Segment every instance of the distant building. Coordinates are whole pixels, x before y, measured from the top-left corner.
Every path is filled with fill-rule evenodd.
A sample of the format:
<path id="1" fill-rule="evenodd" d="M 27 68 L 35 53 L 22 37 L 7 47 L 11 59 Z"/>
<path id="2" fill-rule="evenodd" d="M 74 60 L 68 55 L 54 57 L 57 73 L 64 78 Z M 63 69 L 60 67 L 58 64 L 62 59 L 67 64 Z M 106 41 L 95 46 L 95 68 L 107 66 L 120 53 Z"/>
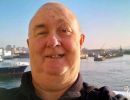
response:
<path id="1" fill-rule="evenodd" d="M 3 48 L 0 48 L 0 56 L 3 55 Z"/>
<path id="2" fill-rule="evenodd" d="M 11 51 L 12 50 L 12 46 L 11 45 L 7 45 L 5 48 L 6 51 Z"/>
<path id="3" fill-rule="evenodd" d="M 88 54 L 89 57 L 93 57 L 97 55 L 105 55 L 106 53 L 107 52 L 103 49 L 93 49 L 91 50 L 87 50 Z"/>
<path id="4" fill-rule="evenodd" d="M 12 51 L 7 50 L 9 51 L 5 50 L 4 50 L 3 57 L 5 59 L 9 59 L 13 58 Z"/>

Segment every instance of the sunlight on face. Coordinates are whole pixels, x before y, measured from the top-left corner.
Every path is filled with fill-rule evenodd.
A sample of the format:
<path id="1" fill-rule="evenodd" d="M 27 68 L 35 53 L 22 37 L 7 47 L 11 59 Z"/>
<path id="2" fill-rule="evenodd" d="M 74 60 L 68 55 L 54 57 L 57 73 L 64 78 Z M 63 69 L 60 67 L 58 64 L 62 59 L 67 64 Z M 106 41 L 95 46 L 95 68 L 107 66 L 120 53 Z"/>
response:
<path id="1" fill-rule="evenodd" d="M 29 42 L 30 56 L 30 60 L 32 69 L 32 73 L 34 73 L 35 77 L 40 75 L 43 77 L 42 78 L 47 75 L 53 75 L 59 76 L 64 75 L 68 75 L 68 76 L 77 74 L 79 72 L 80 60 L 80 48 L 82 44 L 81 39 L 79 28 L 76 18 L 73 16 L 71 12 L 64 8 L 60 8 L 48 6 L 40 9 L 38 12 L 34 17 L 30 25 L 30 32 L 28 42 Z M 57 14 L 58 12 L 58 16 Z"/>

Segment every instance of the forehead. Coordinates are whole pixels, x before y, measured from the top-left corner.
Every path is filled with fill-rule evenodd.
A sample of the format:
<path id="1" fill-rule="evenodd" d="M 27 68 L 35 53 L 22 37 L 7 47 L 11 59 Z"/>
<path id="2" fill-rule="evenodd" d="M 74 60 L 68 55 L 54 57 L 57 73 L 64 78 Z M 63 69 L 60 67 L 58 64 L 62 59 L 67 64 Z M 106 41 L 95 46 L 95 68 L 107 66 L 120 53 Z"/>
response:
<path id="1" fill-rule="evenodd" d="M 46 5 L 48 6 L 44 6 L 39 9 L 30 22 L 29 27 L 29 31 L 28 29 L 29 35 L 28 33 L 29 37 L 31 33 L 32 34 L 37 26 L 41 25 L 46 27 L 46 26 L 50 28 L 51 27 L 55 27 L 55 24 L 57 28 L 57 25 L 61 25 L 65 24 L 70 26 L 74 33 L 75 32 L 80 32 L 80 27 L 76 17 L 70 10 L 63 5 Z"/>
<path id="2" fill-rule="evenodd" d="M 36 25 L 34 24 L 39 24 L 47 22 L 47 23 L 52 22 L 59 22 L 57 23 L 63 22 L 61 23 L 65 22 L 68 23 L 72 23 L 75 18 L 73 14 L 72 15 L 72 11 L 71 13 L 67 8 L 65 8 L 54 6 L 44 6 L 46 7 L 42 7 L 36 14 L 33 18 L 31 24 Z"/>

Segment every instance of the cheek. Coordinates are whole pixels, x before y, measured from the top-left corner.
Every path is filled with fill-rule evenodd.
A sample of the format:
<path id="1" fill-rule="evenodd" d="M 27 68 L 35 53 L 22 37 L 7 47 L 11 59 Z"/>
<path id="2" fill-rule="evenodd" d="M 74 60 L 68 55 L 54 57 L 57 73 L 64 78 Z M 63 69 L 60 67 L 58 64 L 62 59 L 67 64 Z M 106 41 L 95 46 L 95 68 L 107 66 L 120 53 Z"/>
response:
<path id="1" fill-rule="evenodd" d="M 63 40 L 63 44 L 64 48 L 68 51 L 74 52 L 79 50 L 80 48 L 80 42 L 75 39 L 72 39 L 68 38 L 70 39 L 65 39 Z"/>
<path id="2" fill-rule="evenodd" d="M 42 63 L 42 53 L 44 52 L 44 48 L 43 50 L 45 43 L 41 40 L 37 39 L 33 39 L 29 41 L 30 43 L 29 47 L 30 51 L 29 49 L 30 53 L 30 60 L 31 66 L 33 71 L 41 72 L 42 70 L 41 69 L 43 68 L 40 68 Z"/>
<path id="3" fill-rule="evenodd" d="M 43 49 L 45 47 L 45 42 L 43 40 L 40 39 L 33 39 L 33 40 L 30 40 L 31 43 L 30 43 L 30 50 L 32 52 L 32 54 L 35 54 L 35 53 L 37 54 L 37 53 L 41 53 Z M 34 53 L 34 52 L 36 52 Z"/>
<path id="4" fill-rule="evenodd" d="M 63 44 L 65 51 L 66 49 L 66 58 L 70 65 L 71 66 L 76 64 L 76 62 L 77 64 L 80 58 L 80 43 L 75 39 L 67 39 L 65 40 L 64 41 L 64 46 Z"/>
<path id="5" fill-rule="evenodd" d="M 32 67 L 32 70 L 37 70 L 38 72 L 42 69 L 37 66 L 40 66 L 42 63 L 42 53 L 44 52 L 42 48 L 44 48 L 43 45 L 44 43 L 40 40 L 33 39 L 28 42 L 30 42 L 29 47 L 30 51 L 29 49 L 30 62 Z M 38 67 L 35 67 L 36 66 Z M 39 69 L 40 69 L 40 70 L 39 71 Z"/>
<path id="6" fill-rule="evenodd" d="M 66 60 L 70 67 L 73 69 L 75 65 L 79 65 L 80 57 L 80 43 L 77 41 L 73 39 L 68 39 L 70 40 L 65 40 L 64 42 L 64 46 L 63 44 L 65 51 L 66 49 Z"/>

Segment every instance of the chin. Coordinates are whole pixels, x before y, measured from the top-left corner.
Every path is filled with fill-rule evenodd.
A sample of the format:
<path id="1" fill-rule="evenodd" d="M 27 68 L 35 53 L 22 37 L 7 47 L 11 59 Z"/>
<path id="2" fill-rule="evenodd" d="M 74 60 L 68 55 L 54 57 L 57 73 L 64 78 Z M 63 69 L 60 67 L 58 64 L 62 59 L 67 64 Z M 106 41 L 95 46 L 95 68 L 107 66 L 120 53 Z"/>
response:
<path id="1" fill-rule="evenodd" d="M 62 68 L 64 67 L 60 68 L 59 67 L 57 68 L 46 69 L 45 72 L 46 74 L 51 75 L 59 76 L 63 75 L 67 72 L 68 68 Z"/>
<path id="2" fill-rule="evenodd" d="M 58 72 L 46 72 L 47 75 L 52 76 L 60 76 L 62 74 Z"/>

